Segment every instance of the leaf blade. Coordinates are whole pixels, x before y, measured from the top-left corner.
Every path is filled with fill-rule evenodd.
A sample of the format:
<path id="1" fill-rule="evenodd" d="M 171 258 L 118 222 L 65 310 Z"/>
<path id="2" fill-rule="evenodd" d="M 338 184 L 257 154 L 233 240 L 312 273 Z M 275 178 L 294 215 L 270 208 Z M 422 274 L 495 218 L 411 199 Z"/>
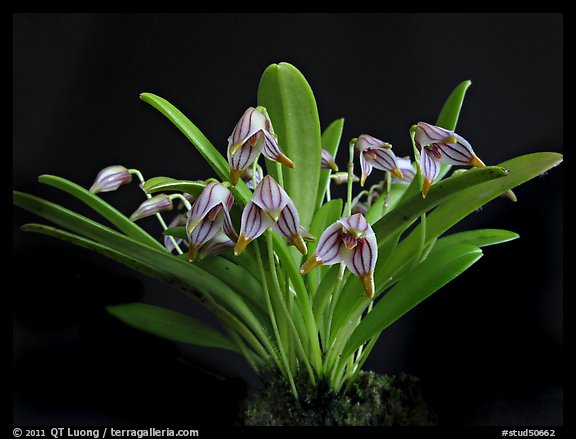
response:
<path id="1" fill-rule="evenodd" d="M 329 152 L 335 159 L 336 157 L 343 130 L 344 118 L 340 118 L 332 122 L 324 131 L 321 135 L 321 147 Z M 316 200 L 316 210 L 320 208 L 326 192 L 326 188 L 329 182 L 331 170 L 325 169 L 321 169 Z"/>

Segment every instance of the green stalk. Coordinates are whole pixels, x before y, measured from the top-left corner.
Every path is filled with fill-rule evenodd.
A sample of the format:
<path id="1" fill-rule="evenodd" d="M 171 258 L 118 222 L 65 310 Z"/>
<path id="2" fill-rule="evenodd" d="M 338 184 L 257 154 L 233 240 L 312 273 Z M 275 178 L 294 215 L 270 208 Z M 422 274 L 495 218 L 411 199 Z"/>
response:
<path id="1" fill-rule="evenodd" d="M 278 360 L 277 366 L 287 378 L 290 384 L 294 396 L 298 401 L 298 393 L 296 389 L 294 379 L 288 362 L 283 344 L 280 335 L 275 312 L 272 305 L 270 292 L 268 287 L 268 283 L 264 269 L 264 264 L 259 247 L 258 242 L 254 247 L 257 254 L 262 281 L 265 291 L 266 304 L 270 317 L 273 329 L 277 342 L 278 350 L 280 354 L 283 365 Z"/>

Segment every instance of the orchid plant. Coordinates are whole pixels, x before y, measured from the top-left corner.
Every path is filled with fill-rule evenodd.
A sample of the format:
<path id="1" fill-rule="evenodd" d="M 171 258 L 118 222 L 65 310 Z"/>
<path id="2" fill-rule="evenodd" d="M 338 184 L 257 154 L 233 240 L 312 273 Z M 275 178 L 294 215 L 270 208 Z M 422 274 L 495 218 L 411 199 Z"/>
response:
<path id="1" fill-rule="evenodd" d="M 313 92 L 302 74 L 289 63 L 268 66 L 259 83 L 256 107 L 248 107 L 228 137 L 226 157 L 173 104 L 153 94 L 143 93 L 140 98 L 162 113 L 189 139 L 217 175 L 208 181 L 154 177 L 146 180 L 139 171 L 115 164 L 102 170 L 89 190 L 58 176 L 41 175 L 39 181 L 76 197 L 110 222 L 115 229 L 48 201 L 26 193 L 14 192 L 14 203 L 56 225 L 26 224 L 21 229 L 52 236 L 97 252 L 174 287 L 214 313 L 221 325 L 217 329 L 174 310 L 135 302 L 107 307 L 109 312 L 129 325 L 171 340 L 238 352 L 258 374 L 274 368 L 289 381 L 294 397 L 298 398 L 297 376 L 314 383 L 325 380 L 335 392 L 345 391 L 366 360 L 382 332 L 416 305 L 469 268 L 482 256 L 482 247 L 515 239 L 519 235 L 505 230 L 477 230 L 445 234 L 457 222 L 500 195 L 515 201 L 511 189 L 537 176 L 563 161 L 558 153 L 538 153 L 518 157 L 492 167 L 484 165 L 469 142 L 454 132 L 469 81 L 461 82 L 448 97 L 435 123 L 418 122 L 407 128 L 406 145 L 410 148 L 398 157 L 390 143 L 361 132 L 340 150 L 344 119 L 336 120 L 322 132 Z M 147 199 L 128 217 L 106 202 L 106 193 L 133 182 L 135 176 Z M 160 222 L 164 233 L 157 239 L 138 225 L 154 215 Z M 332 198 L 331 184 L 346 184 L 346 199 Z M 338 172 L 336 156 L 341 155 L 347 161 L 347 170 Z M 366 180 L 379 174 L 379 182 L 369 187 Z M 448 176 L 452 165 L 465 165 Z M 357 161 L 360 167 L 360 178 L 354 174 Z M 170 210 L 171 222 L 163 220 Z M 385 136 L 384 128 L 374 135 Z"/>

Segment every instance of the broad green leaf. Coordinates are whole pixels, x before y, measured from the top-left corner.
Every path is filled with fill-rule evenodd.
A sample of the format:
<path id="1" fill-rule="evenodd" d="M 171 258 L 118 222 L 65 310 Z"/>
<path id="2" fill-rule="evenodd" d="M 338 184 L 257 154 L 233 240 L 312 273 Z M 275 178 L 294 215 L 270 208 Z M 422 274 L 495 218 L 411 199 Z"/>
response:
<path id="1" fill-rule="evenodd" d="M 293 66 L 287 63 L 271 64 L 264 72 L 259 83 L 258 94 L 258 105 L 263 106 L 267 109 L 269 115 L 280 146 L 286 154 L 295 164 L 295 169 L 289 169 L 282 165 L 284 188 L 294 202 L 299 214 L 301 225 L 308 230 L 316 205 L 316 200 L 320 175 L 321 141 L 320 126 L 317 108 L 314 96 L 310 87 L 303 75 Z M 268 173 L 277 178 L 275 166 L 269 166 Z"/>
<path id="2" fill-rule="evenodd" d="M 107 306 L 106 308 L 109 313 L 126 324 L 140 330 L 169 340 L 196 345 L 231 350 L 237 352 L 239 351 L 228 338 L 213 328 L 191 317 L 162 307 L 141 303 L 128 303 L 119 305 Z"/>
<path id="3" fill-rule="evenodd" d="M 166 100 L 160 97 L 150 93 L 141 93 L 140 99 L 154 107 L 172 122 L 189 140 L 206 160 L 222 181 L 229 180 L 230 174 L 230 170 L 228 162 L 196 126 L 179 110 Z M 237 201 L 240 201 L 244 206 L 248 202 L 251 196 L 251 192 L 242 181 L 239 181 L 237 187 L 231 189 L 235 196 Z"/>
<path id="4" fill-rule="evenodd" d="M 141 188 L 148 193 L 152 193 L 168 191 L 184 192 L 196 196 L 198 196 L 206 186 L 206 182 L 202 181 L 179 180 L 168 177 L 153 177 L 145 182 Z"/>
<path id="5" fill-rule="evenodd" d="M 328 151 L 336 158 L 337 153 L 343 131 L 344 119 L 340 118 L 331 123 L 324 131 L 321 136 L 321 144 L 322 148 Z M 329 183 L 331 170 L 320 170 L 320 176 L 316 201 L 316 210 L 321 207 L 326 192 L 326 188 Z"/>
<path id="6" fill-rule="evenodd" d="M 489 246 L 506 242 L 519 238 L 518 234 L 510 231 L 499 229 L 480 229 L 478 230 L 465 231 L 453 234 L 440 238 L 435 244 L 434 251 L 450 246 L 464 244 L 475 245 L 473 246 L 482 247 Z"/>
<path id="7" fill-rule="evenodd" d="M 378 239 L 379 247 L 391 236 L 396 232 L 405 230 L 412 222 L 422 214 L 434 208 L 444 201 L 454 196 L 467 188 L 471 191 L 475 190 L 474 188 L 482 183 L 495 179 L 500 180 L 507 180 L 508 170 L 504 167 L 491 166 L 482 168 L 472 169 L 462 174 L 456 175 L 446 179 L 432 186 L 426 198 L 423 198 L 419 193 L 414 195 L 409 199 L 405 201 L 375 223 L 372 227 Z"/>
<path id="8" fill-rule="evenodd" d="M 386 294 L 363 319 L 353 332 L 342 353 L 343 358 L 347 357 L 368 340 L 378 334 L 436 291 L 462 273 L 479 259 L 482 255 L 481 250 L 474 246 L 462 245 L 452 247 L 436 254 L 434 258 L 429 258 L 418 265 Z"/>
<path id="9" fill-rule="evenodd" d="M 73 196 L 87 205 L 110 222 L 120 230 L 132 238 L 142 243 L 158 249 L 163 249 L 163 245 L 150 235 L 134 222 L 124 215 L 101 198 L 88 190 L 70 181 L 60 177 L 51 175 L 42 175 L 38 178 L 39 182 L 59 189 Z"/>
<path id="10" fill-rule="evenodd" d="M 443 106 L 435 124 L 449 130 L 455 130 L 456 128 L 465 95 L 471 84 L 469 79 L 458 84 L 448 97 Z M 451 168 L 451 165 L 441 164 L 440 171 L 436 179 L 437 182 L 444 177 Z"/>

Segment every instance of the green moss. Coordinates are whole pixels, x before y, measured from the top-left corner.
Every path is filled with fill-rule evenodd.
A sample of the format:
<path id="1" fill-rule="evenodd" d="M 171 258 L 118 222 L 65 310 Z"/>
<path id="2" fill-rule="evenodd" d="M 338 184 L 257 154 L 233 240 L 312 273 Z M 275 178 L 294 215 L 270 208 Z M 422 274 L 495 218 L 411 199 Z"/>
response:
<path id="1" fill-rule="evenodd" d="M 295 400 L 285 379 L 277 374 L 271 373 L 263 376 L 261 386 L 245 400 L 241 408 L 241 415 L 244 425 L 277 426 L 389 426 L 436 425 L 436 416 L 425 403 L 415 377 L 403 373 L 395 375 L 379 375 L 373 372 L 361 372 L 351 384 L 346 394 L 337 394 L 324 382 L 320 382 L 315 386 L 305 382 L 298 382 L 299 401 Z"/>

